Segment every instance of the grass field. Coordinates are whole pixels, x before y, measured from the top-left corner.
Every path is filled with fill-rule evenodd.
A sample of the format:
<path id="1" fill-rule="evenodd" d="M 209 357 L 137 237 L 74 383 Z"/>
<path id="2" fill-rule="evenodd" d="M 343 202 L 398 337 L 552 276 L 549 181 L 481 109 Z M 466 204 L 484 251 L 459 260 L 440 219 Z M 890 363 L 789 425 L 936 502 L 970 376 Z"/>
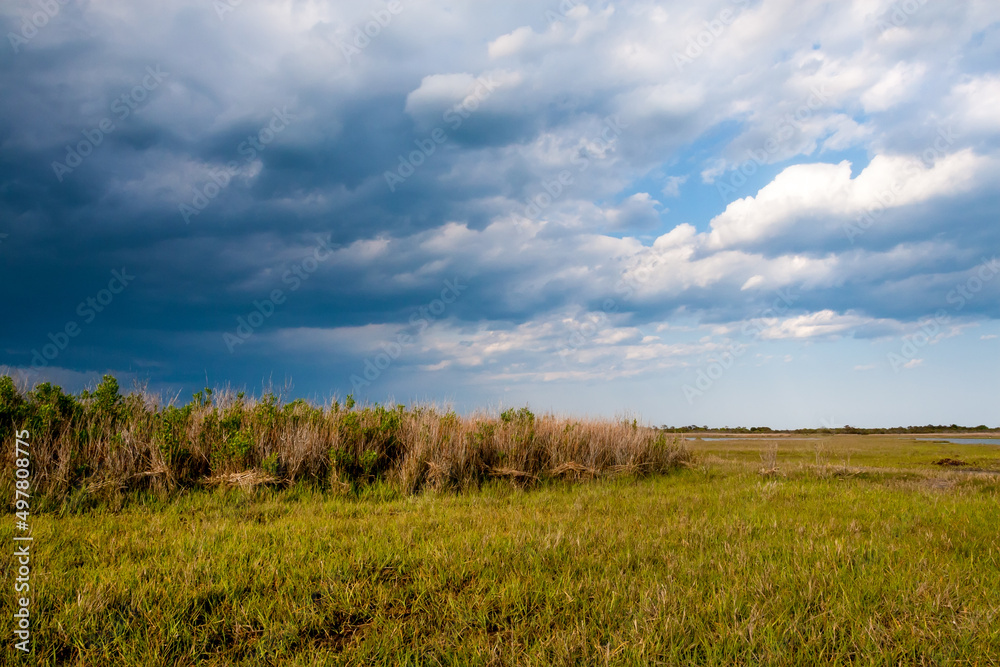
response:
<path id="1" fill-rule="evenodd" d="M 609 479 L 583 484 L 553 481 L 528 492 L 498 480 L 475 492 L 404 495 L 387 485 L 373 485 L 356 496 L 338 497 L 301 485 L 281 491 L 193 490 L 167 502 L 138 498 L 119 511 L 34 516 L 33 597 L 34 656 L 19 656 L 7 631 L 2 664 L 160 665 L 343 664 L 943 664 L 1000 664 L 1000 447 L 939 444 L 876 436 L 839 436 L 820 440 L 744 441 L 687 443 L 696 456 L 688 468 L 661 476 Z M 11 549 L 3 549 L 4 571 L 14 571 Z M 6 594 L 0 614 L 11 619 L 12 597 Z M 933 464 L 944 458 L 968 464 L 956 467 Z M 9 521 L 0 536 L 11 545 Z"/>

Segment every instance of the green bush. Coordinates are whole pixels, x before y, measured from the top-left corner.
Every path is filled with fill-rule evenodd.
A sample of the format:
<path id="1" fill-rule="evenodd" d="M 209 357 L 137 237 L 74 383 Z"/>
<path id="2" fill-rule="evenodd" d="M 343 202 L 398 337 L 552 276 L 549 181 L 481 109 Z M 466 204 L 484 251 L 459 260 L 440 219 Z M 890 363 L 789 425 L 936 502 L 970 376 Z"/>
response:
<path id="1" fill-rule="evenodd" d="M 81 395 L 81 400 L 87 403 L 89 412 L 99 423 L 116 424 L 122 416 L 123 398 L 120 394 L 117 379 L 110 375 L 104 375 L 101 382 L 93 392 L 83 391 Z"/>
<path id="2" fill-rule="evenodd" d="M 398 410 L 389 410 L 381 405 L 359 411 L 346 412 L 339 420 L 339 431 L 341 447 L 331 450 L 330 463 L 340 476 L 352 482 L 363 481 L 373 481 L 381 477 L 398 457 L 402 447 L 401 439 L 402 415 Z"/>
<path id="3" fill-rule="evenodd" d="M 262 470 L 273 476 L 280 478 L 284 477 L 285 472 L 284 467 L 277 452 L 274 452 L 265 458 L 261 463 Z"/>
<path id="4" fill-rule="evenodd" d="M 254 445 L 254 440 L 248 423 L 244 423 L 244 409 L 240 404 L 223 411 L 214 409 L 206 419 L 206 427 L 205 432 L 210 440 L 212 470 L 216 472 L 229 469 L 244 470 L 250 466 Z"/>
<path id="5" fill-rule="evenodd" d="M 503 423 L 532 424 L 535 420 L 535 416 L 527 406 L 519 409 L 511 408 L 502 412 L 500 416 Z"/>
<path id="6" fill-rule="evenodd" d="M 19 427 L 24 423 L 28 416 L 30 407 L 26 401 L 17 390 L 12 377 L 8 376 L 0 376 L 0 441 L 7 443 Z"/>
<path id="7" fill-rule="evenodd" d="M 29 410 L 24 425 L 31 433 L 33 438 L 37 438 L 57 434 L 65 427 L 70 427 L 83 413 L 83 407 L 73 396 L 63 392 L 61 388 L 46 382 L 38 385 L 28 393 Z"/>

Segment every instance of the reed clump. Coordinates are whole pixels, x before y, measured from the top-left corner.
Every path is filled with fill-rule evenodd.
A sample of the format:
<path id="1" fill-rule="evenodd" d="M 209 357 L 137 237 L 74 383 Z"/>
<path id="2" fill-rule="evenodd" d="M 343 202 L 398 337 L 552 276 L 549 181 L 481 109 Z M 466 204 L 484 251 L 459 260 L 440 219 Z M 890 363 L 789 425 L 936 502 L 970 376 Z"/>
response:
<path id="1" fill-rule="evenodd" d="M 71 396 L 49 382 L 20 388 L 10 376 L 0 376 L 0 439 L 9 444 L 18 432 L 29 432 L 32 494 L 58 501 L 74 495 L 102 498 L 140 489 L 169 493 L 194 486 L 221 485 L 248 487 L 309 481 L 334 490 L 355 490 L 374 483 L 386 483 L 407 494 L 427 489 L 464 491 L 499 477 L 519 486 L 531 486 L 549 478 L 584 479 L 626 474 L 638 476 L 664 472 L 687 463 L 691 455 L 675 438 L 627 420 L 572 420 L 551 415 L 536 416 L 527 408 L 462 416 L 432 407 L 357 405 L 351 397 L 322 407 L 300 399 L 284 403 L 271 392 L 255 398 L 233 390 L 198 392 L 184 405 L 164 401 L 140 388 L 123 395 L 115 378 L 107 375 L 94 390 Z M 5 471 L 13 470 L 14 447 L 4 447 Z M 13 486 L 13 477 L 5 472 L 1 486 Z"/>

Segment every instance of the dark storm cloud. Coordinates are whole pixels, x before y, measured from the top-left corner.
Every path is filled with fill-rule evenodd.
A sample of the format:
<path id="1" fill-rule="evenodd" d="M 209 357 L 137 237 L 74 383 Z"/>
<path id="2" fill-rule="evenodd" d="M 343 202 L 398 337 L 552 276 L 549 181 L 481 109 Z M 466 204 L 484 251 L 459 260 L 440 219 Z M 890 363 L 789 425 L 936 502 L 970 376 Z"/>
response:
<path id="1" fill-rule="evenodd" d="M 609 298 L 616 304 L 608 340 L 632 340 L 629 328 L 685 318 L 707 325 L 737 323 L 766 307 L 775 290 L 794 287 L 800 295 L 791 314 L 853 313 L 859 337 L 893 329 L 882 320 L 914 321 L 923 316 L 981 261 L 981 249 L 998 247 L 995 194 L 985 184 L 994 173 L 997 129 L 984 115 L 968 112 L 994 92 L 993 33 L 971 30 L 982 19 L 952 8 L 914 18 L 908 29 L 921 36 L 943 11 L 954 28 L 953 38 L 884 37 L 845 10 L 828 15 L 806 8 L 780 31 L 774 3 L 754 3 L 688 67 L 677 68 L 673 55 L 728 2 L 698 10 L 670 3 L 576 3 L 548 8 L 531 3 L 433 5 L 404 2 L 386 19 L 386 3 L 242 3 L 219 15 L 208 2 L 170 2 L 142 8 L 123 3 L 66 2 L 29 41 L 0 55 L 0 193 L 3 301 L 18 318 L 0 337 L 5 363 L 22 368 L 71 321 L 83 329 L 49 366 L 77 371 L 112 368 L 162 380 L 190 383 L 202 376 L 257 384 L 263 376 L 304 374 L 312 385 L 339 384 L 352 371 L 371 325 L 388 337 L 438 294 L 445 280 L 461 280 L 469 287 L 398 367 L 445 365 L 476 370 L 494 352 L 515 368 L 558 348 L 579 311 L 599 312 Z M 646 186 L 666 164 L 686 165 L 686 189 L 701 180 L 727 179 L 770 137 L 783 114 L 795 113 L 818 87 L 828 92 L 766 161 L 823 163 L 831 152 L 920 156 L 941 125 L 954 124 L 958 136 L 936 160 L 973 151 L 951 168 L 920 175 L 935 196 L 891 207 L 856 239 L 844 232 L 874 200 L 864 185 L 829 181 L 856 192 L 850 209 L 823 199 L 805 175 L 773 182 L 770 200 L 750 189 L 718 218 L 700 203 L 701 219 L 671 218 L 665 183 Z M 222 339 L 276 289 L 288 297 L 245 344 L 231 352 Z M 89 322 L 77 311 L 121 269 L 136 277 Z M 25 1 L 2 10 L 0 29 L 17 35 L 36 8 Z M 962 317 L 996 318 L 995 282 L 964 308 Z M 289 277 L 321 244 L 335 249 L 293 291 Z M 618 288 L 624 277 L 643 265 L 654 267 L 627 292 Z M 798 34 L 823 33 L 823 50 L 798 45 Z M 909 95 L 936 100 L 931 108 L 894 102 Z M 485 328 L 498 332 L 505 344 L 486 343 Z M 958 52 L 972 63 L 964 73 L 953 64 Z M 374 20 L 369 40 L 355 41 Z"/>

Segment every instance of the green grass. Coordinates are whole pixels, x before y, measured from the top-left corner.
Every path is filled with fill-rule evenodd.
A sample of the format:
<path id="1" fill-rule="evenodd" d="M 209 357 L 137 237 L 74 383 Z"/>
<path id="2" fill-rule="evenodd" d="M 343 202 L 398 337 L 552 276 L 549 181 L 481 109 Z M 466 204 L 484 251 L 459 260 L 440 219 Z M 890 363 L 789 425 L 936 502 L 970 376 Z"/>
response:
<path id="1" fill-rule="evenodd" d="M 745 463 L 759 463 L 761 454 L 775 447 L 785 469 L 790 470 L 808 466 L 846 467 L 858 470 L 873 469 L 886 472 L 913 471 L 930 471 L 932 462 L 947 457 L 967 462 L 971 468 L 983 468 L 1000 473 L 1000 447 L 915 440 L 911 437 L 871 435 L 867 436 L 814 436 L 810 438 L 757 437 L 741 439 L 733 438 L 728 441 L 703 441 L 696 437 L 687 440 L 687 445 L 710 460 Z M 1000 435 L 988 435 L 965 434 L 972 438 L 1000 438 Z M 957 438 L 951 435 L 942 437 Z"/>
<path id="2" fill-rule="evenodd" d="M 466 494 L 404 494 L 387 484 L 368 486 L 360 496 L 338 497 L 301 484 L 284 491 L 189 491 L 168 502 L 140 496 L 119 511 L 34 516 L 33 620 L 35 656 L 21 658 L 5 640 L 2 664 L 170 665 L 455 664 L 778 664 L 998 664 L 1000 660 L 1000 482 L 995 475 L 934 466 L 939 457 L 975 459 L 982 468 L 1000 468 L 1000 448 L 905 442 L 889 438 L 845 436 L 825 441 L 826 460 L 817 465 L 813 442 L 781 443 L 774 474 L 758 474 L 768 443 L 691 443 L 699 458 L 691 468 L 661 476 L 599 480 L 585 485 L 551 482 L 527 492 L 498 481 Z M 0 615 L 11 619 L 11 595 L 5 595 Z M 6 547 L 0 560 L 9 573 L 14 563 Z M 12 543 L 8 520 L 0 539 Z"/>

